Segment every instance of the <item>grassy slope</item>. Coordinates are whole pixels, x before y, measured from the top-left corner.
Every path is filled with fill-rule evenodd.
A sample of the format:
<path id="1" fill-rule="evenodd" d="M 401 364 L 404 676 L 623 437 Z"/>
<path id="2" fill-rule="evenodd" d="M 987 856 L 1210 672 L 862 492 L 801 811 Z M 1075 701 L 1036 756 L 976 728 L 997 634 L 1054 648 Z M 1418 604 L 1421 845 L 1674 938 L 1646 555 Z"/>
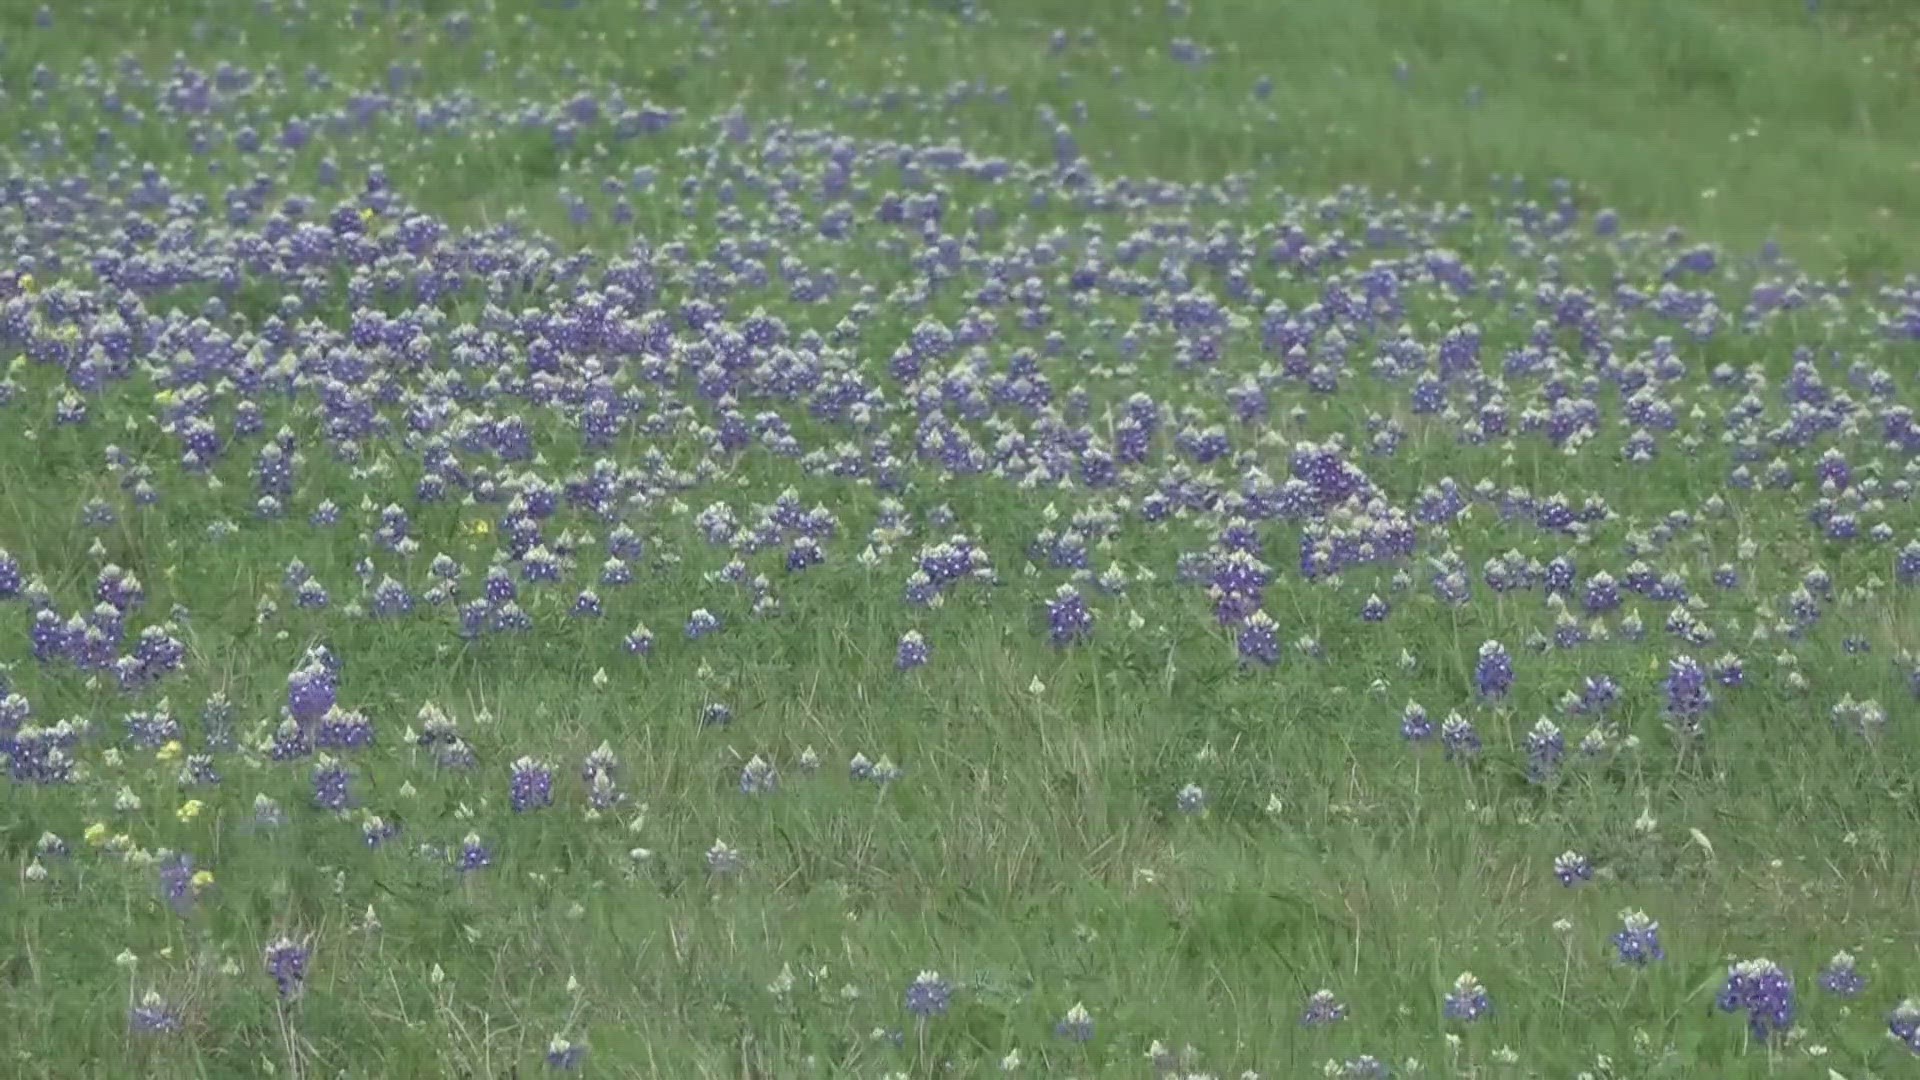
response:
<path id="1" fill-rule="evenodd" d="M 1408 694 L 1435 705 L 1458 693 L 1463 667 L 1395 673 L 1401 645 L 1438 662 L 1524 624 L 1515 613 L 1478 605 L 1462 624 L 1413 615 L 1377 653 L 1341 648 L 1347 615 L 1311 591 L 1283 594 L 1298 627 L 1318 626 L 1343 665 L 1322 680 L 1238 681 L 1188 591 L 1147 592 L 1138 602 L 1197 629 L 1135 635 L 1089 656 L 1038 656 L 1006 607 L 942 613 L 935 672 L 915 683 L 891 675 L 891 645 L 912 620 L 892 602 L 894 567 L 869 584 L 850 565 L 786 595 L 806 621 L 744 625 L 705 656 L 674 646 L 638 674 L 604 634 L 509 654 L 443 657 L 432 638 L 285 613 L 282 631 L 247 628 L 254 603 L 294 553 L 342 584 L 352 556 L 291 532 L 246 535 L 228 552 L 193 541 L 211 506 L 188 493 L 107 541 L 165 604 L 192 603 L 203 690 L 224 686 L 251 716 L 266 715 L 299 641 L 323 631 L 349 659 L 349 695 L 394 729 L 428 699 L 460 713 L 490 762 L 543 746 L 571 761 L 605 736 L 617 737 L 652 809 L 638 834 L 484 815 L 504 856 L 495 873 L 462 889 L 398 854 L 368 859 L 352 827 L 221 842 L 222 897 L 201 939 L 187 935 L 134 884 L 83 880 L 11 921 L 7 1050 L 29 1075 L 125 1075 L 113 954 L 132 946 L 162 971 L 202 946 L 252 964 L 267 924 L 314 928 L 324 949 L 301 1030 L 329 1075 L 503 1075 L 580 1007 L 599 1064 L 614 1074 L 788 1076 L 806 1051 L 844 1062 L 854 1076 L 1047 1045 L 1050 1021 L 1083 996 L 1109 1031 L 1204 1046 L 1211 1067 L 1303 1068 L 1331 1053 L 1378 1049 L 1442 1059 L 1430 1002 L 1463 965 L 1508 996 L 1519 1019 L 1469 1040 L 1470 1061 L 1510 1043 L 1528 1064 L 1562 1076 L 1603 1050 L 1651 1075 L 1760 1073 L 1731 1022 L 1703 1019 L 1724 952 L 1774 951 L 1802 971 L 1842 944 L 1874 948 L 1893 973 L 1916 970 L 1912 940 L 1893 936 L 1915 898 L 1892 853 L 1915 824 L 1903 766 L 1803 736 L 1798 705 L 1772 696 L 1710 760 L 1651 765 L 1567 788 L 1549 805 L 1508 777 L 1400 770 L 1386 714 Z M 536 93 L 565 62 L 699 112 L 737 96 L 757 111 L 820 112 L 791 89 L 793 60 L 850 87 L 981 77 L 1012 88 L 1013 106 L 860 121 L 881 130 L 945 129 L 1004 150 L 1043 151 L 1034 105 L 1089 103 L 1088 150 L 1117 169 L 1189 178 L 1270 166 L 1308 190 L 1350 181 L 1453 198 L 1482 191 L 1491 172 L 1578 177 L 1590 202 L 1747 244 L 1775 236 L 1809 263 L 1867 271 L 1912 262 L 1920 122 L 1910 110 L 1912 38 L 1841 10 L 1809 19 L 1799 2 L 1200 3 L 1190 19 L 1103 17 L 1067 0 L 1009 4 L 986 27 L 847 0 L 715 13 L 714 33 L 587 8 L 487 30 L 466 49 L 369 29 L 288 40 L 267 16 L 186 28 L 230 5 L 101 6 L 138 51 L 216 57 L 281 53 L 292 71 L 310 57 L 348 84 L 412 50 L 430 56 L 428 80 L 509 96 Z M 568 179 L 536 151 L 506 141 L 460 162 L 384 148 L 400 176 L 432 181 L 420 201 L 476 217 L 524 204 L 558 229 L 551 195 Z M 49 442 L 0 466 L 12 518 L 0 542 L 44 566 L 91 573 L 60 462 L 79 476 L 95 449 Z M 1674 961 L 1638 979 L 1616 973 L 1592 947 L 1622 899 L 1609 891 L 1564 895 L 1541 871 L 1572 843 L 1634 875 L 1633 904 L 1661 914 Z M 252 1075 L 277 1054 L 276 1019 L 259 994 L 211 979 L 195 988 L 205 1022 L 193 1049 L 149 1062 L 159 1074 Z M 761 751 L 786 762 L 816 744 L 833 772 L 854 750 L 899 757 L 911 773 L 883 797 L 832 776 L 761 804 L 730 791 L 739 756 Z M 843 1042 L 897 1021 L 900 984 L 924 965 L 974 980 L 951 1022 L 900 1052 Z M 1294 1001 L 1328 982 L 1369 1016 L 1365 1030 L 1302 1046 L 1290 1026 Z M 960 490 L 1011 575 L 1038 509 Z M 410 817 L 444 840 L 454 806 L 501 798 L 497 767 L 471 788 L 423 783 Z M 9 799 L 0 815 L 12 851 L 52 818 L 70 838 L 101 809 Z M 754 866 L 737 886 L 708 890 L 696 864 L 716 834 L 752 853 Z M 704 591 L 669 579 L 649 584 L 643 608 L 665 641 Z M 8 89 L 44 49 L 72 59 L 88 39 L 18 34 L 6 49 Z M 1104 1042 L 1052 1062 L 1061 1073 L 1138 1067 L 1139 1045 Z M 156 789 L 145 826 L 174 843 L 209 851 L 216 822 L 176 829 Z M 763 989 L 784 962 L 829 974 L 783 1007 Z M 718 742 L 691 719 L 705 700 L 728 700 L 747 720 Z M 1045 29 L 1096 24 L 1098 45 L 1046 60 Z M 1214 795 L 1207 820 L 1172 815 L 1168 793 L 1196 778 Z M 1197 73 L 1163 58 L 1177 33 L 1223 50 Z M 35 696 L 48 716 L 103 707 L 69 686 Z M 239 773 L 220 813 L 241 814 L 254 789 L 300 784 Z M 661 853 L 639 888 L 615 871 L 635 843 Z M 479 77 L 473 52 L 491 45 L 528 78 Z M 403 806 L 393 761 L 365 779 L 381 806 Z M 1630 823 L 1646 804 L 1659 806 L 1664 844 L 1636 842 Z M 1879 1019 L 1864 1014 L 1835 1027 L 1868 1057 Z M 456 521 L 423 516 L 431 542 L 458 549 Z M 388 931 L 370 939 L 348 925 L 370 902 Z M 579 689 L 601 665 L 620 673 L 607 693 Z M 1394 680 L 1392 698 L 1357 705 L 1373 678 Z M 1247 95 L 1262 73 L 1279 84 L 1270 106 Z M 1635 1057 L 1634 1029 L 1674 1058 Z M 1576 924 L 1577 948 L 1548 928 L 1563 916 Z M 1152 124 L 1131 120 L 1133 98 L 1154 103 Z M 1540 666 L 1542 685 L 1562 686 L 1572 671 Z"/>

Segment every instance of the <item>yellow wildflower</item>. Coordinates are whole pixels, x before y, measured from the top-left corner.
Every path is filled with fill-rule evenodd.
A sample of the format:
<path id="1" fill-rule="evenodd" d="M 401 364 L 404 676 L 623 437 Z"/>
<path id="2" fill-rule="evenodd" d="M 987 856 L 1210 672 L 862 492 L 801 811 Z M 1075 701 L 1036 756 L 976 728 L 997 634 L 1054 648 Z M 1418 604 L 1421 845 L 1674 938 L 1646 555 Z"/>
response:
<path id="1" fill-rule="evenodd" d="M 189 823 L 196 819 L 204 809 L 203 800 L 191 799 L 181 805 L 176 811 L 176 818 L 183 823 Z"/>
<path id="2" fill-rule="evenodd" d="M 170 740 L 161 747 L 157 753 L 157 761 L 168 762 L 175 760 L 181 755 L 183 748 L 181 743 L 177 740 Z"/>
<path id="3" fill-rule="evenodd" d="M 96 822 L 88 826 L 83 833 L 84 840 L 90 845 L 99 846 L 105 842 L 109 834 L 108 826 L 103 823 Z"/>
<path id="4" fill-rule="evenodd" d="M 21 275 L 19 279 L 19 287 L 25 292 L 31 293 L 35 290 L 37 282 L 34 276 L 30 273 Z"/>
<path id="5" fill-rule="evenodd" d="M 213 873 L 209 870 L 201 869 L 192 874 L 191 885 L 196 893 L 204 891 L 212 886 L 215 880 Z"/>

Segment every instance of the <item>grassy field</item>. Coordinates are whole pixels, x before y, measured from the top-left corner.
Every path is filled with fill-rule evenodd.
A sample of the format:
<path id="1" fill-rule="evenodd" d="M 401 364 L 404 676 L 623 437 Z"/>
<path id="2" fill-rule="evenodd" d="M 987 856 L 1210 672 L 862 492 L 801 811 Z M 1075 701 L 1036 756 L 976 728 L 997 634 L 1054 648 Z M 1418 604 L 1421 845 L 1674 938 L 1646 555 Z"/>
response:
<path id="1" fill-rule="evenodd" d="M 0 3 L 0 865 L 0 1070 L 19 1077 L 991 1076 L 1902 1077 L 1920 1063 L 1920 748 L 1920 421 L 1916 421 L 1920 242 L 1920 12 L 1869 0 L 1160 0 L 361 3 Z"/>

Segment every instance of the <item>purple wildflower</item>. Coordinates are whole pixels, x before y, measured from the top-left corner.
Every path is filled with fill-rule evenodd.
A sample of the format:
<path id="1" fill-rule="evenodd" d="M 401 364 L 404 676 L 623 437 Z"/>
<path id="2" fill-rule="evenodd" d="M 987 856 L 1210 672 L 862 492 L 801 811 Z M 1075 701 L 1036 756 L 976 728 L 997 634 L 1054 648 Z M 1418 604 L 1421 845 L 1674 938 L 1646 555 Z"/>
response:
<path id="1" fill-rule="evenodd" d="M 157 991 L 150 989 L 144 993 L 138 1002 L 129 1009 L 129 1029 L 137 1035 L 152 1035 L 167 1034 L 179 1031 L 183 1025 L 178 1010 L 164 999 Z"/>
<path id="2" fill-rule="evenodd" d="M 1590 861 L 1584 856 L 1576 852 L 1569 850 L 1556 857 L 1554 861 L 1554 873 L 1563 886 L 1571 888 L 1580 883 L 1591 880 L 1593 871 Z"/>
<path id="3" fill-rule="evenodd" d="M 352 775 L 343 764 L 330 756 L 322 755 L 317 760 L 311 775 L 313 790 L 313 804 L 320 809 L 332 811 L 346 810 L 350 802 L 349 786 Z"/>
<path id="4" fill-rule="evenodd" d="M 1647 917 L 1643 911 L 1629 910 L 1621 914 L 1622 926 L 1611 938 L 1621 962 L 1641 966 L 1664 958 L 1665 954 L 1658 937 L 1658 923 Z"/>
<path id="5" fill-rule="evenodd" d="M 1090 1014 L 1083 1004 L 1077 1002 L 1055 1026 L 1056 1034 L 1062 1038 L 1074 1043 L 1084 1043 L 1090 1041 L 1094 1035 L 1095 1026 Z"/>
<path id="6" fill-rule="evenodd" d="M 907 671 L 923 666 L 928 662 L 930 650 L 923 637 L 917 630 L 908 630 L 901 638 L 898 645 L 896 659 L 896 668 L 901 671 Z"/>
<path id="7" fill-rule="evenodd" d="M 310 956 L 309 947 L 303 942 L 296 942 L 288 937 L 283 936 L 269 943 L 263 953 L 263 960 L 266 971 L 274 980 L 281 1000 L 291 1000 L 299 996 L 303 988 Z"/>
<path id="8" fill-rule="evenodd" d="M 457 870 L 464 873 L 488 867 L 492 864 L 492 853 L 477 833 L 470 832 L 463 839 L 454 857 L 454 865 Z"/>
<path id="9" fill-rule="evenodd" d="M 1792 1024 L 1795 1013 L 1794 985 L 1790 976 L 1770 960 L 1762 958 L 1738 962 L 1729 966 L 1726 981 L 1717 998 L 1717 1006 L 1722 1012 L 1745 1012 L 1750 1033 L 1756 1041 L 1764 1042 L 1786 1031 Z"/>
<path id="10" fill-rule="evenodd" d="M 1495 699 L 1503 697 L 1510 691 L 1513 681 L 1513 671 L 1511 658 L 1505 647 L 1497 641 L 1488 640 L 1480 648 L 1474 675 L 1477 692 L 1484 697 Z"/>
<path id="11" fill-rule="evenodd" d="M 1271 666 L 1278 662 L 1280 651 L 1277 622 L 1264 611 L 1255 609 L 1247 618 L 1236 634 L 1236 648 L 1243 663 Z"/>
<path id="12" fill-rule="evenodd" d="M 545 1055 L 546 1064 L 553 1070 L 565 1072 L 577 1069 L 584 1060 L 587 1048 L 584 1044 L 575 1043 L 556 1035 L 550 1040 Z"/>
<path id="13" fill-rule="evenodd" d="M 1432 737 L 1435 730 L 1435 726 L 1423 706 L 1411 700 L 1403 707 L 1400 729 L 1403 738 L 1410 742 L 1424 742 Z"/>
<path id="14" fill-rule="evenodd" d="M 1070 584 L 1062 584 L 1046 605 L 1049 627 L 1049 640 L 1055 647 L 1066 647 L 1088 638 L 1092 632 L 1095 617 L 1081 593 Z"/>
<path id="15" fill-rule="evenodd" d="M 1301 1017 L 1302 1026 L 1313 1027 L 1335 1023 L 1346 1018 L 1347 1006 L 1339 1001 L 1331 990 L 1321 989 L 1309 996 Z"/>
<path id="16" fill-rule="evenodd" d="M 905 993 L 905 1005 L 909 1013 L 921 1019 L 943 1015 L 949 1008 L 952 988 L 936 971 L 922 970 L 911 982 Z"/>
<path id="17" fill-rule="evenodd" d="M 519 813 L 550 806 L 553 800 L 552 787 L 552 767 L 530 756 L 521 756 L 510 765 L 510 804 L 514 812 Z"/>
<path id="18" fill-rule="evenodd" d="M 1485 987 L 1470 973 L 1462 973 L 1455 981 L 1452 987 L 1443 1000 L 1443 1013 L 1446 1018 L 1470 1023 L 1478 1020 L 1491 1011 L 1491 1002 Z"/>
<path id="19" fill-rule="evenodd" d="M 1866 987 L 1866 978 L 1857 969 L 1855 957 L 1845 950 L 1835 954 L 1818 978 L 1817 983 L 1824 991 L 1843 997 L 1857 997 Z"/>
<path id="20" fill-rule="evenodd" d="M 1889 1013 L 1888 1026 L 1890 1034 L 1915 1054 L 1920 1054 L 1920 1000 L 1904 999 Z"/>

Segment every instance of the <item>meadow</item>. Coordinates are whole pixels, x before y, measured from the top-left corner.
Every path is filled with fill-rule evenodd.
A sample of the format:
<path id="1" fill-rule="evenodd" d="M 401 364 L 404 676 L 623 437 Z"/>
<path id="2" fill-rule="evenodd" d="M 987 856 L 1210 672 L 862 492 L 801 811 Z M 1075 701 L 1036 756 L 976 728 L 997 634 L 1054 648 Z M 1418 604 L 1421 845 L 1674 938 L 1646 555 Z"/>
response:
<path id="1" fill-rule="evenodd" d="M 0 1075 L 11 1077 L 1057 1077 L 1894 1078 L 1920 1066 L 1920 276 L 1920 9 L 1887 0 L 162 0 L 0 4 Z"/>

